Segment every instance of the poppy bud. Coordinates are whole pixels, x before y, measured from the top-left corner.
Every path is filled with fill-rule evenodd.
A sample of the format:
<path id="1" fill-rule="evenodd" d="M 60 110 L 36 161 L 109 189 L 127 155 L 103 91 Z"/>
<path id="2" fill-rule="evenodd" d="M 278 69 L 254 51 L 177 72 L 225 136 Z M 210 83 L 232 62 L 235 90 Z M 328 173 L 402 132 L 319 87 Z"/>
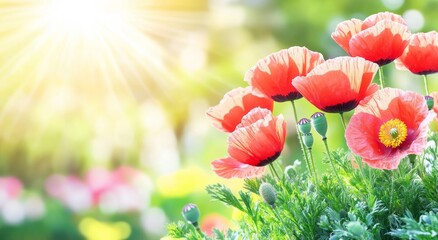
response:
<path id="1" fill-rule="evenodd" d="M 363 236 L 366 230 L 365 228 L 360 222 L 356 221 L 351 221 L 346 224 L 346 227 L 349 232 L 358 237 Z"/>
<path id="2" fill-rule="evenodd" d="M 326 139 L 327 127 L 327 120 L 323 112 L 315 112 L 311 117 L 311 121 L 314 128 L 323 138 L 324 141 Z"/>
<path id="3" fill-rule="evenodd" d="M 285 168 L 284 173 L 287 179 L 291 179 L 296 175 L 295 166 L 290 165 Z"/>
<path id="4" fill-rule="evenodd" d="M 429 96 L 425 96 L 425 99 L 429 110 L 431 110 L 434 106 L 434 101 L 433 97 Z"/>
<path id="5" fill-rule="evenodd" d="M 197 227 L 200 214 L 200 212 L 197 206 L 197 205 L 190 203 L 183 207 L 182 214 L 185 220 L 194 225 L 195 227 L 196 225 Z"/>
<path id="6" fill-rule="evenodd" d="M 306 118 L 303 118 L 298 121 L 298 127 L 299 131 L 303 134 L 310 133 L 311 129 L 311 122 L 310 120 Z"/>
<path id="7" fill-rule="evenodd" d="M 312 133 L 305 133 L 307 134 L 303 134 L 302 139 L 303 137 L 303 141 L 306 147 L 310 150 L 312 148 L 314 140 L 313 141 L 313 137 Z"/>
<path id="8" fill-rule="evenodd" d="M 275 206 L 276 196 L 275 190 L 271 184 L 265 182 L 261 184 L 259 188 L 259 193 L 261 197 L 262 197 L 264 201 L 273 207 Z"/>

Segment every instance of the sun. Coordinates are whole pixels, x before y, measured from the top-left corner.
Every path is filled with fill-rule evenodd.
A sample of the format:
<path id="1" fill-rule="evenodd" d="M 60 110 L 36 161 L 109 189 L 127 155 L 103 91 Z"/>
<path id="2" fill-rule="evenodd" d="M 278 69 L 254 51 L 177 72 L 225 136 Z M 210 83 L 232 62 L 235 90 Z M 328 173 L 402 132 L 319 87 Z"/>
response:
<path id="1" fill-rule="evenodd" d="M 112 24 L 122 24 L 124 21 L 123 12 L 129 10 L 129 1 L 99 0 L 52 0 L 47 2 L 43 8 L 43 15 L 45 16 L 45 20 L 53 27 L 58 28 L 57 30 L 63 29 L 67 31 L 73 31 L 85 34 L 93 34 L 93 32 L 101 30 L 106 26 L 110 26 Z"/>

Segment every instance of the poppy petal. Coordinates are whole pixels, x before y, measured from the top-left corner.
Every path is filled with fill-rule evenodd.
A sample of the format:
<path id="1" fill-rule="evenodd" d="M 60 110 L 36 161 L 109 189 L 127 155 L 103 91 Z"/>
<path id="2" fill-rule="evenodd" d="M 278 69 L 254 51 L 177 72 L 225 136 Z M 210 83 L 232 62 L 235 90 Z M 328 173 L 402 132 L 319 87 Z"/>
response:
<path id="1" fill-rule="evenodd" d="M 349 49 L 349 42 L 351 38 L 362 30 L 362 21 L 358 19 L 354 19 L 344 21 L 338 24 L 335 30 L 331 35 L 332 39 L 339 45 L 349 54 L 350 54 Z"/>
<path id="2" fill-rule="evenodd" d="M 241 124 L 230 135 L 228 139 L 228 152 L 230 156 L 240 162 L 254 166 L 263 166 L 275 160 L 280 154 L 284 145 L 286 133 L 286 124 L 282 117 L 283 116 L 274 117 L 270 111 L 266 109 L 257 108 L 250 111 L 242 120 Z"/>
<path id="3" fill-rule="evenodd" d="M 375 91 L 375 87 L 370 88 L 370 84 L 378 68 L 378 65 L 359 57 L 337 57 L 339 58 L 330 59 L 314 68 L 306 77 L 299 77 L 292 83 L 306 99 L 319 109 L 326 112 L 346 112 L 355 108 L 360 101 Z"/>
<path id="4" fill-rule="evenodd" d="M 406 23 L 404 19 L 399 15 L 389 12 L 382 12 L 375 14 L 371 15 L 368 17 L 363 21 L 362 30 L 364 30 L 375 25 L 381 21 L 388 20 L 405 25 L 406 25 Z"/>
<path id="5" fill-rule="evenodd" d="M 408 45 L 401 56 L 396 61 L 396 67 L 399 69 L 409 69 L 412 73 L 424 75 L 438 72 L 438 34 L 435 30 L 431 32 L 423 33 L 417 33 L 412 35 Z"/>
<path id="6" fill-rule="evenodd" d="M 377 141 L 376 142 L 376 137 L 378 137 L 379 131 L 382 121 L 377 117 L 371 114 L 361 112 L 353 115 L 346 129 L 345 134 L 347 144 L 350 149 L 356 154 L 366 159 L 379 159 L 387 157 L 391 152 L 390 148 L 385 148 L 384 145 Z"/>
<path id="7" fill-rule="evenodd" d="M 398 158 L 389 159 L 385 159 L 385 161 L 375 161 L 363 158 L 363 162 L 366 162 L 370 167 L 385 170 L 392 170 L 397 169 L 398 166 L 402 157 L 398 157 Z"/>
<path id="8" fill-rule="evenodd" d="M 316 65 L 324 61 L 322 54 L 311 51 L 304 47 L 291 47 L 291 48 L 278 51 L 258 61 L 255 67 L 251 68 L 245 75 L 245 81 L 258 90 L 275 101 L 280 102 L 294 100 L 301 98 L 301 94 L 295 89 L 291 83 L 291 80 L 298 76 L 304 76 Z"/>
<path id="9" fill-rule="evenodd" d="M 225 94 L 223 98 L 218 105 L 209 108 L 206 113 L 207 117 L 210 121 L 214 127 L 222 131 L 229 132 L 234 131 L 236 127 L 240 122 L 243 116 L 247 113 L 254 108 L 258 107 L 265 108 L 272 111 L 273 107 L 273 101 L 269 98 L 262 96 L 258 93 L 254 91 L 253 87 L 248 87 L 244 88 L 236 88 Z"/>
<path id="10" fill-rule="evenodd" d="M 391 62 L 400 56 L 401 56 L 408 43 L 410 33 L 406 25 L 405 25 L 387 20 L 379 22 L 374 26 L 368 28 L 352 37 L 349 43 L 349 48 L 351 56 L 359 56 L 376 63 L 381 66 Z"/>
<path id="11" fill-rule="evenodd" d="M 256 167 L 244 164 L 230 157 L 226 157 L 228 158 L 219 159 L 212 162 L 211 165 L 213 170 L 218 176 L 229 179 L 230 178 L 250 178 L 259 177 L 263 175 L 265 171 L 265 167 Z"/>

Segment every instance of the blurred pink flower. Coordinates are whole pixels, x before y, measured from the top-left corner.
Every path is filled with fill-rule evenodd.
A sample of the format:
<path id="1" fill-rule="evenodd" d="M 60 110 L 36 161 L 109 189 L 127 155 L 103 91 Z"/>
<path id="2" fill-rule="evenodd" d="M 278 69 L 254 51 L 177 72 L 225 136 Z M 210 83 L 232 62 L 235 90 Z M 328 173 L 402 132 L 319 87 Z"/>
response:
<path id="1" fill-rule="evenodd" d="M 0 177 L 0 202 L 3 197 L 6 198 L 10 199 L 15 198 L 19 196 L 22 190 L 22 185 L 21 181 L 17 178 L 13 176 L 6 176 L 4 177 Z"/>

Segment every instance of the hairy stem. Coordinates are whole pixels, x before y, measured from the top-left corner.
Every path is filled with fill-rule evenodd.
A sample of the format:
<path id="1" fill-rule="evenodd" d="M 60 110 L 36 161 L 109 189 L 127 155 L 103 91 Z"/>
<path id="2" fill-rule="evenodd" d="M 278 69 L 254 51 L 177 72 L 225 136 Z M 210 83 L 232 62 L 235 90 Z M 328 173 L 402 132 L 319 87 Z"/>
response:
<path id="1" fill-rule="evenodd" d="M 302 151 L 306 162 L 307 169 L 310 175 L 312 175 L 312 172 L 310 166 L 309 161 L 304 145 L 302 138 L 301 132 L 300 131 L 298 127 L 298 117 L 296 107 L 294 102 L 293 100 L 291 101 L 294 115 L 296 129 L 300 144 L 301 148 Z"/>
<path id="2" fill-rule="evenodd" d="M 279 181 L 281 181 L 281 178 L 280 178 L 278 173 L 277 172 L 273 163 L 270 163 L 269 165 L 270 169 L 273 174 L 277 179 Z"/>
<path id="3" fill-rule="evenodd" d="M 318 189 L 319 183 L 319 182 L 316 170 L 313 156 L 312 151 L 311 149 L 308 149 L 309 153 L 310 160 L 312 167 L 314 175 L 316 189 Z"/>
<path id="4" fill-rule="evenodd" d="M 330 150 L 329 149 L 327 141 L 327 139 L 323 139 L 323 140 L 328 157 L 329 155 L 330 164 L 335 175 L 343 189 L 345 194 L 347 194 L 347 191 L 343 181 L 341 179 L 338 174 L 334 165 Z"/>

